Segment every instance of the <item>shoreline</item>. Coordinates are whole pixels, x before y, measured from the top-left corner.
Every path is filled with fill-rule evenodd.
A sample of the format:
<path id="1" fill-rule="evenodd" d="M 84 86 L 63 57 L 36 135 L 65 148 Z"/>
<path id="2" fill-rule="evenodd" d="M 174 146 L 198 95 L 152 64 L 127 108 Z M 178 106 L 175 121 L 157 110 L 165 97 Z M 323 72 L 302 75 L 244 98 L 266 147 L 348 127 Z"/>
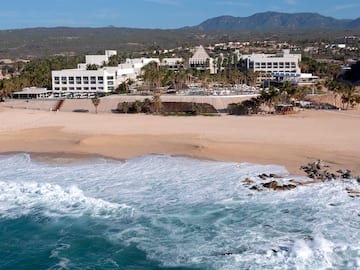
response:
<path id="1" fill-rule="evenodd" d="M 358 137 L 360 133 L 359 119 L 360 115 L 359 111 L 349 112 L 337 112 L 307 111 L 285 116 L 258 116 L 244 117 L 223 115 L 215 118 L 202 116 L 190 117 L 168 117 L 145 115 L 78 114 L 73 113 L 2 109 L 0 113 L 0 153 L 28 153 L 37 160 L 71 163 L 94 158 L 106 158 L 118 160 L 125 160 L 149 154 L 161 154 L 217 161 L 280 165 L 286 167 L 290 174 L 303 175 L 300 166 L 319 159 L 331 164 L 334 169 L 350 169 L 356 174 L 360 174 L 360 143 Z"/>

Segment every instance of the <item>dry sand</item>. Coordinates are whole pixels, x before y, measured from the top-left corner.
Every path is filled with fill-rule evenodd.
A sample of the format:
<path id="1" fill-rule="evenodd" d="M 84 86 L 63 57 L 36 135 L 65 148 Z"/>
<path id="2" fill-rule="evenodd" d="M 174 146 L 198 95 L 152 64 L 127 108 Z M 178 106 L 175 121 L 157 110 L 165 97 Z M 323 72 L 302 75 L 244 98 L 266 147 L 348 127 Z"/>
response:
<path id="1" fill-rule="evenodd" d="M 347 168 L 353 170 L 356 174 L 360 174 L 360 111 L 307 111 L 285 116 L 252 116 L 248 117 L 223 115 L 218 117 L 199 116 L 195 117 L 169 117 L 145 115 L 103 114 L 54 112 L 8 109 L 0 109 L 0 152 L 28 152 L 47 160 L 77 158 L 99 155 L 119 159 L 126 159 L 150 153 L 177 155 L 204 159 L 284 165 L 291 173 L 299 174 L 299 166 L 317 159 L 321 159 L 333 165 L 334 168 Z"/>

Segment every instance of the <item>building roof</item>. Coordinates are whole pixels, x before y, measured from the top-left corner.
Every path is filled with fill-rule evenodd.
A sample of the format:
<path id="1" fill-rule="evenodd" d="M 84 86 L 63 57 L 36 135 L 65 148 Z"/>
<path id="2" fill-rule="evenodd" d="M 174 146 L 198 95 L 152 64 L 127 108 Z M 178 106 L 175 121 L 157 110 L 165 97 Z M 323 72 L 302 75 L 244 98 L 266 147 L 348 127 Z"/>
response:
<path id="1" fill-rule="evenodd" d="M 201 46 L 196 47 L 196 49 L 193 55 L 190 59 L 198 59 L 205 60 L 210 58 L 210 57 L 206 51 L 203 46 L 199 45 Z"/>

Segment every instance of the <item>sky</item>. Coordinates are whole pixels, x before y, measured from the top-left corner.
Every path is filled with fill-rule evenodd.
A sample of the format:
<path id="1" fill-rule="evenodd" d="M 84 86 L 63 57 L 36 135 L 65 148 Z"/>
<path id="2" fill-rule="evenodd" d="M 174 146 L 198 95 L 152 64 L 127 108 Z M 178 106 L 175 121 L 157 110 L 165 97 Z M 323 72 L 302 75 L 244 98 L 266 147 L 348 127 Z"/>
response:
<path id="1" fill-rule="evenodd" d="M 360 17 L 360 0 L 223 0 L 106 0 L 2 0 L 0 8 L 0 29 L 12 29 L 36 27 L 55 27 L 59 26 L 76 27 L 99 27 L 112 26 L 119 27 L 152 28 L 170 29 L 197 25 L 209 18 L 225 15 L 244 17 L 260 12 L 273 11 L 290 13 L 303 12 L 313 12 L 340 19 L 355 19 Z"/>

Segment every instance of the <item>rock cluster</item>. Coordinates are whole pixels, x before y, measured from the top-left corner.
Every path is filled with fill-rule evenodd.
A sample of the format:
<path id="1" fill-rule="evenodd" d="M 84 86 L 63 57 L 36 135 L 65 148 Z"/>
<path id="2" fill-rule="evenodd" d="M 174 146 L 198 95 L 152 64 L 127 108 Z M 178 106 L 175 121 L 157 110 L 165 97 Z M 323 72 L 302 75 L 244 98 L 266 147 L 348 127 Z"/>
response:
<path id="1" fill-rule="evenodd" d="M 263 187 L 275 190 L 277 191 L 278 190 L 282 191 L 286 190 L 290 190 L 296 188 L 296 185 L 292 184 L 289 184 L 279 185 L 277 181 L 273 181 L 269 182 L 262 184 Z"/>
<path id="2" fill-rule="evenodd" d="M 276 182 L 274 179 L 278 178 L 283 178 L 282 176 L 275 174 L 266 174 L 264 173 L 257 176 L 264 181 L 269 181 L 267 180 L 271 179 L 271 181 L 263 183 L 259 185 L 251 185 L 255 183 L 256 182 L 248 178 L 246 178 L 243 182 L 246 186 L 250 186 L 249 189 L 254 190 L 261 191 L 265 189 L 271 189 L 276 191 L 280 191 L 289 190 L 296 188 L 296 184 L 288 184 L 280 185 L 277 180 Z"/>
<path id="3" fill-rule="evenodd" d="M 340 169 L 335 172 L 330 171 L 331 167 L 320 160 L 309 163 L 300 167 L 306 174 L 311 180 L 302 182 L 294 180 L 288 180 L 289 184 L 278 184 L 280 183 L 274 179 L 279 178 L 284 178 L 280 175 L 274 174 L 267 174 L 263 173 L 257 176 L 265 183 L 258 183 L 250 178 L 246 178 L 243 182 L 250 190 L 263 191 L 267 189 L 278 191 L 284 191 L 293 189 L 298 186 L 307 185 L 328 181 L 341 181 L 353 179 L 356 179 L 358 184 L 360 184 L 360 177 L 354 177 L 351 171 L 347 169 Z M 355 190 L 350 188 L 346 188 L 346 192 L 348 193 L 350 197 L 360 197 L 360 191 Z"/>
<path id="4" fill-rule="evenodd" d="M 315 162 L 309 163 L 300 167 L 307 175 L 309 178 L 320 181 L 342 180 L 348 179 L 352 179 L 357 178 L 353 176 L 351 171 L 347 169 L 340 169 L 335 172 L 337 173 L 329 172 L 329 170 L 330 166 L 325 164 L 320 160 L 318 160 Z M 360 182 L 360 177 L 357 177 L 358 182 Z"/>

